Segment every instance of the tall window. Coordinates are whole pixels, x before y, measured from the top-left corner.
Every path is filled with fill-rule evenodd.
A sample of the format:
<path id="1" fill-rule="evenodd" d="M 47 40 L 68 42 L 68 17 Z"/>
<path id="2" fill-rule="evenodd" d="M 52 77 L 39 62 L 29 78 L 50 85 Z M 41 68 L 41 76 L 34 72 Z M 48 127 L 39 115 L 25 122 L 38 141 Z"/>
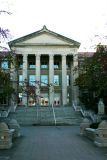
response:
<path id="1" fill-rule="evenodd" d="M 29 67 L 30 69 L 34 69 L 36 67 L 35 62 L 31 61 L 29 63 Z"/>
<path id="2" fill-rule="evenodd" d="M 43 106 L 47 106 L 49 102 L 49 97 L 48 93 L 42 93 L 41 96 L 42 96 L 41 101 L 41 105 Z"/>
<path id="3" fill-rule="evenodd" d="M 22 86 L 23 84 L 23 75 L 19 75 L 19 86 Z"/>
<path id="4" fill-rule="evenodd" d="M 54 75 L 54 84 L 55 86 L 59 86 L 59 75 Z"/>
<path id="5" fill-rule="evenodd" d="M 48 82 L 48 75 L 41 75 L 41 86 L 47 86 Z"/>
<path id="6" fill-rule="evenodd" d="M 47 69 L 48 67 L 48 63 L 46 62 L 42 62 L 41 65 L 42 70 L 43 69 Z"/>
<path id="7" fill-rule="evenodd" d="M 22 69 L 23 67 L 23 65 L 21 61 L 19 64 L 19 68 Z"/>
<path id="8" fill-rule="evenodd" d="M 67 62 L 66 67 L 68 69 L 70 69 L 70 62 Z"/>
<path id="9" fill-rule="evenodd" d="M 34 75 L 29 75 L 29 85 L 31 86 L 35 86 L 35 82 L 36 76 Z"/>
<path id="10" fill-rule="evenodd" d="M 21 69 L 23 68 L 23 59 L 22 55 L 17 55 L 18 64 L 18 68 Z"/>
<path id="11" fill-rule="evenodd" d="M 18 105 L 22 105 L 22 93 L 19 93 L 18 100 Z"/>
<path id="12" fill-rule="evenodd" d="M 70 86 L 70 75 L 67 75 L 67 86 Z"/>
<path id="13" fill-rule="evenodd" d="M 55 62 L 54 65 L 54 69 L 59 69 L 59 62 Z"/>
<path id="14" fill-rule="evenodd" d="M 8 69 L 8 62 L 7 61 L 3 61 L 2 63 L 1 61 L 1 68 L 4 69 Z"/>

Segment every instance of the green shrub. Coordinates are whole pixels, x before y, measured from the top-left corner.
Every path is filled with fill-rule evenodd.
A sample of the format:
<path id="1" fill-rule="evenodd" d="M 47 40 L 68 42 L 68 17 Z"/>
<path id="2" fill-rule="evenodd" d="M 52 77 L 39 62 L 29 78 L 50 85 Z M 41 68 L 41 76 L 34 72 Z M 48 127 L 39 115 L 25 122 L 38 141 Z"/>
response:
<path id="1" fill-rule="evenodd" d="M 97 129 L 99 125 L 99 123 L 92 123 L 90 126 L 90 128 Z"/>

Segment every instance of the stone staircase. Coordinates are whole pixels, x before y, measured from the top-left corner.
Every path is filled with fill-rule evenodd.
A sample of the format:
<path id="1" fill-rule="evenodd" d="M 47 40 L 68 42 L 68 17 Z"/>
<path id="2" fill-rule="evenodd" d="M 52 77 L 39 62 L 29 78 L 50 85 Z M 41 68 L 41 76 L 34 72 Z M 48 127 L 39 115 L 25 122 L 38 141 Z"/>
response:
<path id="1" fill-rule="evenodd" d="M 37 107 L 17 107 L 16 111 L 15 113 L 11 113 L 10 116 L 11 118 L 15 118 L 19 123 L 21 125 L 79 125 L 81 122 L 83 118 L 80 112 L 75 112 L 73 108 L 71 107 L 54 107 L 54 110 L 55 116 L 54 118 L 53 111 L 52 107 L 43 107 L 37 106 L 39 107 L 35 106 Z"/>

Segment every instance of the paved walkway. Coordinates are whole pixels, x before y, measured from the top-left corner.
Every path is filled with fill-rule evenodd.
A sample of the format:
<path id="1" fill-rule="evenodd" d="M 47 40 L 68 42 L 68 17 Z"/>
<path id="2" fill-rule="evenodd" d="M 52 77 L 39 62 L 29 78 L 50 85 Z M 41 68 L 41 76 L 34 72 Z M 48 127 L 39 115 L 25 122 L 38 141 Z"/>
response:
<path id="1" fill-rule="evenodd" d="M 91 141 L 86 138 L 79 135 L 79 127 L 77 126 L 61 126 L 57 127 L 53 126 L 25 126 L 27 127 L 22 127 L 22 135 L 21 137 L 14 140 L 14 144 L 12 148 L 8 150 L 0 150 L 0 160 L 107 160 L 107 147 L 105 148 L 100 148 L 95 146 Z"/>

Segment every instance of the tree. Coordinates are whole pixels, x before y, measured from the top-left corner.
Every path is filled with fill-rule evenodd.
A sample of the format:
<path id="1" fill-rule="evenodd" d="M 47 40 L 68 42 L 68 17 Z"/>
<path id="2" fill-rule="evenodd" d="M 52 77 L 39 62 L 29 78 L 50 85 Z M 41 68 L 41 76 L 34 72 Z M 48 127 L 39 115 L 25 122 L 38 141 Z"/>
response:
<path id="1" fill-rule="evenodd" d="M 1 44 L 3 40 L 4 41 L 10 37 L 10 33 L 9 29 L 5 29 L 1 27 L 0 28 L 0 42 Z M 0 16 L 2 14 L 6 14 L 10 15 L 12 13 L 4 10 L 1 10 L 0 12 Z M 5 51 L 9 50 L 5 47 L 0 45 L 0 51 L 2 48 L 3 52 L 5 49 Z"/>
<path id="2" fill-rule="evenodd" d="M 0 104 L 2 104 L 4 100 L 5 102 L 7 98 L 7 102 L 9 102 L 9 99 L 11 98 L 11 94 L 15 91 L 14 90 L 11 83 L 10 78 L 11 75 L 10 64 L 13 63 L 13 58 L 14 56 L 12 52 L 9 52 L 7 48 L 3 46 L 0 46 L 1 51 L 0 52 Z M 5 28 L 0 27 L 0 40 L 1 42 L 7 40 L 10 35 L 10 31 L 7 29 L 3 29 Z M 0 10 L 0 14 L 9 14 L 9 15 L 12 13 L 3 10 L 1 12 Z"/>
<path id="3" fill-rule="evenodd" d="M 76 80 L 76 85 L 78 85 L 80 90 L 80 97 L 79 97 L 81 102 L 86 106 L 86 108 L 95 110 L 96 111 L 97 111 L 97 107 L 96 107 L 98 102 L 100 98 L 102 98 L 106 106 L 107 104 L 106 100 L 107 96 L 107 47 L 99 44 L 96 51 L 92 57 L 84 57 L 84 60 L 81 69 L 79 71 L 79 76 Z"/>

